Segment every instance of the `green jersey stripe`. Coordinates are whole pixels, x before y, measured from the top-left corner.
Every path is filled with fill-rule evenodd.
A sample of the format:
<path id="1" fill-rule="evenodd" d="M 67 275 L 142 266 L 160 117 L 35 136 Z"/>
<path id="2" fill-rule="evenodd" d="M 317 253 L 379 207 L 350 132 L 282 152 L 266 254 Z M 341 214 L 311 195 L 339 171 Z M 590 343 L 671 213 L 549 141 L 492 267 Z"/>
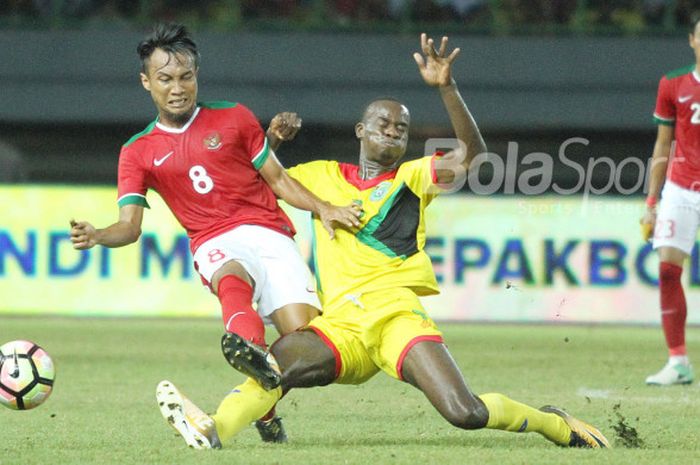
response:
<path id="1" fill-rule="evenodd" d="M 671 119 L 663 118 L 655 114 L 654 113 L 653 120 L 656 124 L 658 124 L 670 126 L 674 126 L 675 124 L 675 119 Z"/>
<path id="2" fill-rule="evenodd" d="M 387 246 L 373 236 L 374 232 L 379 228 L 398 196 L 406 187 L 405 183 L 404 182 L 386 201 L 382 206 L 377 214 L 356 234 L 356 238 L 361 242 L 370 247 L 392 258 L 399 256 Z M 401 255 L 400 258 L 405 259 L 405 255 Z"/>
<path id="3" fill-rule="evenodd" d="M 157 118 L 156 120 L 152 121 L 144 130 L 138 133 L 133 136 L 124 144 L 123 143 L 123 147 L 126 147 L 130 145 L 138 139 L 150 133 L 154 128 L 157 122 Z"/>
<path id="4" fill-rule="evenodd" d="M 264 140 L 264 144 L 260 151 L 253 157 L 252 162 L 256 170 L 260 170 L 269 156 L 269 147 L 267 138 L 265 136 Z"/>
<path id="5" fill-rule="evenodd" d="M 144 195 L 139 194 L 135 194 L 126 194 L 121 197 L 118 201 L 118 206 L 121 207 L 133 204 L 142 206 L 146 208 L 151 208 Z"/>

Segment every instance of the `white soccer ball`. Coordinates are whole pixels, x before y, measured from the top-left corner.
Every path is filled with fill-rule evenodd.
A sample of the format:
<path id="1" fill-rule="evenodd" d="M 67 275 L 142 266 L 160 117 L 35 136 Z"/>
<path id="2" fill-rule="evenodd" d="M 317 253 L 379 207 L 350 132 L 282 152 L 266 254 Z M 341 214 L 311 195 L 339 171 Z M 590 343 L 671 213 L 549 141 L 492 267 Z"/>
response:
<path id="1" fill-rule="evenodd" d="M 0 404 L 14 410 L 26 410 L 34 408 L 43 403 L 51 393 L 55 376 L 55 371 L 53 361 L 44 349 L 32 342 L 24 340 L 16 340 L 0 346 Z"/>

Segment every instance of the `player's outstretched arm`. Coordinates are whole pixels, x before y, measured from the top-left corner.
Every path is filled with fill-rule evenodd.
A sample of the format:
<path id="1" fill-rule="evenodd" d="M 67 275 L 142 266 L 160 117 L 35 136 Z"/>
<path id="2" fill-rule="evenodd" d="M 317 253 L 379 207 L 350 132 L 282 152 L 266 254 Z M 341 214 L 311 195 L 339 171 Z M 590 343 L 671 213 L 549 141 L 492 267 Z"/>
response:
<path id="1" fill-rule="evenodd" d="M 70 234 L 74 249 L 81 250 L 92 248 L 96 245 L 101 245 L 107 247 L 120 247 L 133 243 L 140 237 L 143 214 L 143 207 L 138 205 L 127 205 L 120 208 L 119 219 L 117 222 L 103 229 L 96 229 L 91 223 L 84 221 L 77 222 L 73 220 L 70 221 L 71 229 Z"/>
<path id="2" fill-rule="evenodd" d="M 269 142 L 269 146 L 272 150 L 276 151 L 283 142 L 293 140 L 296 135 L 301 128 L 302 120 L 295 112 L 282 112 L 275 115 L 271 121 L 266 133 Z"/>
<path id="3" fill-rule="evenodd" d="M 478 154 L 486 151 L 486 146 L 475 121 L 465 103 L 452 76 L 452 64 L 460 52 L 460 48 L 456 48 L 447 55 L 448 37 L 442 37 L 440 46 L 437 50 L 433 40 L 424 33 L 421 36 L 421 53 L 416 52 L 413 56 L 418 66 L 421 75 L 427 85 L 438 88 L 457 138 L 462 144 L 462 148 L 451 152 L 445 155 L 445 160 L 452 158 L 456 163 L 460 163 L 466 172 L 472 159 Z M 448 183 L 454 181 L 456 171 L 436 169 L 437 183 Z"/>
<path id="4" fill-rule="evenodd" d="M 319 217 L 332 239 L 334 235 L 334 229 L 338 227 L 351 228 L 360 226 L 361 209 L 357 204 L 341 207 L 336 206 L 320 199 L 296 180 L 290 177 L 277 159 L 272 149 L 260 171 L 261 175 L 270 186 L 275 194 L 293 207 L 312 212 Z"/>
<path id="5" fill-rule="evenodd" d="M 655 221 L 656 223 L 656 204 L 666 177 L 667 166 L 670 155 L 674 134 L 674 127 L 660 124 L 658 128 L 656 141 L 654 147 L 652 158 L 651 171 L 649 177 L 649 189 L 646 202 L 646 209 L 645 213 L 640 220 L 641 231 L 643 240 L 647 241 L 653 236 Z"/>

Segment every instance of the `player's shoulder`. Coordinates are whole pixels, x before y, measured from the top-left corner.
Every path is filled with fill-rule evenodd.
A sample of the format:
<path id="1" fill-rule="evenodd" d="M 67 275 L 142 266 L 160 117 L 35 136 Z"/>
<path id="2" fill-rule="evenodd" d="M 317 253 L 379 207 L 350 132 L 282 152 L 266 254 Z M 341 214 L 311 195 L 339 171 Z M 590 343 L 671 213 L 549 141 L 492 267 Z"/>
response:
<path id="1" fill-rule="evenodd" d="M 397 175 L 410 172 L 423 170 L 430 169 L 430 164 L 433 157 L 431 156 L 424 156 L 402 162 L 398 169 Z"/>
<path id="2" fill-rule="evenodd" d="M 218 100 L 216 101 L 209 101 L 199 102 L 198 105 L 202 108 L 206 110 L 211 110 L 215 111 L 220 110 L 230 110 L 239 107 L 245 107 L 237 102 L 235 102 L 224 100 Z"/>
<path id="3" fill-rule="evenodd" d="M 135 134 L 128 139 L 122 146 L 122 152 L 128 151 L 126 149 L 132 148 L 139 145 L 144 143 L 147 139 L 147 138 L 153 131 L 155 129 L 157 120 L 153 120 L 152 122 L 141 131 Z"/>
<path id="4" fill-rule="evenodd" d="M 692 74 L 695 68 L 696 64 L 691 64 L 686 66 L 672 70 L 663 75 L 662 80 L 672 81 L 686 76 Z"/>

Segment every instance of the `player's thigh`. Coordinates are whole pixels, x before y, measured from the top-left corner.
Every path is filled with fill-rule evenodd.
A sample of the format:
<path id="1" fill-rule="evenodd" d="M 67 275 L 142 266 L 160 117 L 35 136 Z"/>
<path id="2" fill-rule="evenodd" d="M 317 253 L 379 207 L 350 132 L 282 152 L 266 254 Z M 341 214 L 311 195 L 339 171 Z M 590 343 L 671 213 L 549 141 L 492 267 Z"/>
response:
<path id="1" fill-rule="evenodd" d="M 671 248 L 676 249 L 687 255 L 690 254 L 695 243 L 698 227 L 700 223 L 700 194 L 679 187 L 672 183 L 668 182 L 664 187 L 658 209 L 654 232 L 653 245 L 654 249 Z M 671 255 L 666 258 L 673 258 Z"/>
<path id="2" fill-rule="evenodd" d="M 379 368 L 372 359 L 361 337 L 360 327 L 352 319 L 342 317 L 348 313 L 341 308 L 331 316 L 322 315 L 309 322 L 308 330 L 313 331 L 333 353 L 335 364 L 335 382 L 339 384 L 360 384 L 368 380 L 378 372 Z M 354 309 L 350 308 L 351 313 L 355 313 Z M 353 307 L 350 302 L 346 306 Z M 362 316 L 357 314 L 355 318 Z"/>
<path id="3" fill-rule="evenodd" d="M 214 278 L 220 279 L 223 275 L 219 272 L 224 267 L 233 267 L 232 262 L 241 267 L 250 278 L 254 289 L 254 302 L 260 298 L 261 289 L 265 286 L 266 276 L 264 265 L 255 251 L 255 243 L 248 238 L 242 237 L 237 228 L 213 238 L 202 244 L 195 252 L 193 259 L 195 267 L 205 282 L 216 292 L 212 282 Z"/>
<path id="4" fill-rule="evenodd" d="M 371 356 L 377 365 L 390 376 L 402 380 L 402 369 L 405 358 L 412 348 L 418 343 L 428 341 L 442 343 L 442 334 L 422 306 L 417 296 L 411 291 L 407 289 L 394 289 L 380 297 L 374 292 L 372 305 L 382 309 L 385 318 L 379 322 L 366 337 Z"/>
<path id="5" fill-rule="evenodd" d="M 305 318 L 304 324 L 309 321 L 309 306 L 320 309 L 320 303 L 316 292 L 314 280 L 295 243 L 291 238 L 264 228 L 259 228 L 255 233 L 259 238 L 257 250 L 265 270 L 266 280 L 260 291 L 260 299 L 258 303 L 258 311 L 262 317 L 269 317 L 274 321 L 271 315 L 282 309 L 284 314 L 277 319 L 280 321 L 293 319 L 297 324 Z M 292 317 L 291 314 L 298 311 L 300 313 Z"/>

